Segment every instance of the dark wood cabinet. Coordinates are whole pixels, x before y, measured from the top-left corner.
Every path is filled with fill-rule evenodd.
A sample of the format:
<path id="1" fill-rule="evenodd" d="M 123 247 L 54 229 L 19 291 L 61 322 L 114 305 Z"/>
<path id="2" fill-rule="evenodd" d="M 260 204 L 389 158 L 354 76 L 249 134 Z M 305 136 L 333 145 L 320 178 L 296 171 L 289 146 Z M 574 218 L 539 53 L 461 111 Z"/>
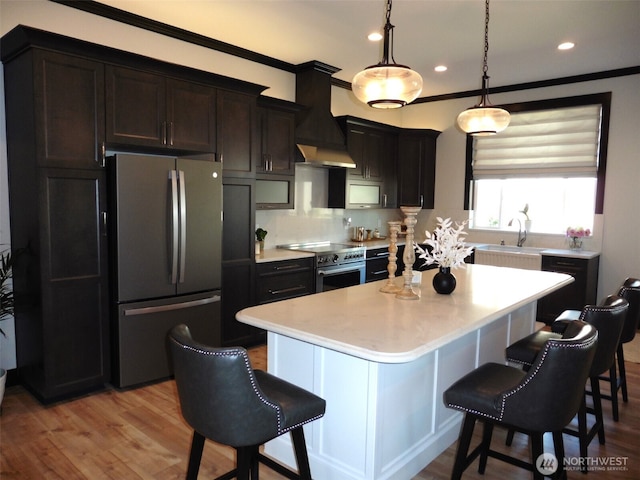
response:
<path id="1" fill-rule="evenodd" d="M 11 228 L 13 250 L 23 252 L 16 255 L 13 274 L 14 280 L 17 362 L 20 381 L 42 401 L 47 402 L 103 386 L 109 380 L 108 263 L 105 225 L 106 205 L 106 180 L 101 155 L 104 127 L 104 72 L 102 64 L 74 56 L 31 48 L 4 62 Z"/>
<path id="2" fill-rule="evenodd" d="M 440 132 L 432 130 L 405 130 L 398 135 L 398 164 L 397 168 L 398 180 L 398 206 L 420 206 L 425 209 L 434 209 L 435 164 L 436 158 L 436 140 Z"/>
<path id="3" fill-rule="evenodd" d="M 217 90 L 204 85 L 173 79 L 147 72 L 116 66 L 106 66 L 106 136 L 108 145 L 117 147 L 122 145 L 133 146 L 159 147 L 177 150 L 200 152 L 216 152 L 216 106 Z"/>
<path id="4" fill-rule="evenodd" d="M 367 249 L 366 254 L 366 282 L 369 282 L 387 279 L 389 274 L 387 269 L 389 262 L 389 251 L 387 247 L 380 247 L 382 248 Z M 401 275 L 402 271 L 397 268 L 395 275 Z M 398 258 L 395 264 L 398 265 Z M 396 256 L 399 255 L 397 251 Z"/>
<path id="5" fill-rule="evenodd" d="M 574 278 L 574 282 L 546 296 L 538 301 L 537 320 L 550 325 L 564 310 L 581 310 L 586 304 L 596 304 L 599 263 L 599 256 L 584 258 L 566 257 L 542 255 L 542 270 L 568 274 Z"/>
<path id="6" fill-rule="evenodd" d="M 255 163 L 260 151 L 257 113 L 256 96 L 227 91 L 218 91 L 218 115 L 225 120 L 218 123 L 218 141 L 217 148 L 218 160 L 223 163 L 223 177 L 255 178 Z"/>
<path id="7" fill-rule="evenodd" d="M 295 121 L 295 113 L 281 110 L 274 108 L 267 108 L 263 107 L 259 109 L 261 140 L 261 153 L 257 168 L 257 173 L 264 175 L 295 175 L 295 145 L 294 141 Z"/>
<path id="8" fill-rule="evenodd" d="M 315 283 L 313 262 L 313 258 L 306 258 L 260 263 L 256 265 L 257 295 L 257 302 L 262 304 L 315 293 Z"/>
<path id="9" fill-rule="evenodd" d="M 255 305 L 255 266 L 254 262 L 255 246 L 255 235 L 253 229 L 255 222 L 255 180 L 249 179 L 223 178 L 223 191 L 224 218 L 222 252 L 222 344 L 226 346 L 237 345 L 249 346 L 264 342 L 266 335 L 263 330 L 238 322 L 235 317 L 236 313 L 244 308 Z"/>
<path id="10" fill-rule="evenodd" d="M 337 117 L 338 122 L 345 133 L 349 153 L 356 164 L 356 168 L 341 171 L 329 170 L 329 207 L 338 208 L 397 208 L 396 156 L 398 128 L 350 116 Z"/>

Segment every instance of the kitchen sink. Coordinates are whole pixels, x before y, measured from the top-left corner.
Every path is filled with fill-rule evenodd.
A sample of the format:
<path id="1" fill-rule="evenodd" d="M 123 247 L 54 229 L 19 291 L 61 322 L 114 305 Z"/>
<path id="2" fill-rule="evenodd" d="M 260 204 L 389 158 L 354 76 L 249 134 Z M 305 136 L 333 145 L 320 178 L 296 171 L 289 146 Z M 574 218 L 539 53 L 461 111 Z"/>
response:
<path id="1" fill-rule="evenodd" d="M 528 247 L 520 247 L 508 245 L 497 245 L 489 244 L 487 245 L 483 245 L 476 247 L 476 251 L 480 250 L 484 250 L 494 252 L 501 252 L 521 254 L 540 255 L 544 248 Z"/>

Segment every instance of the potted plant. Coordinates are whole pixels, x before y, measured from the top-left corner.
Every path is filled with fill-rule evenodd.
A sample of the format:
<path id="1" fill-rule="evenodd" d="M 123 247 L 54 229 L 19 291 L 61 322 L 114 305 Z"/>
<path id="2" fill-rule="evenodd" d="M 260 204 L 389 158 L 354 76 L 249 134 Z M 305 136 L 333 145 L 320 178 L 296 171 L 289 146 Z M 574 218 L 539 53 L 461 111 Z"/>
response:
<path id="1" fill-rule="evenodd" d="M 14 311 L 14 300 L 13 291 L 9 284 L 12 273 L 12 259 L 10 250 L 7 250 L 0 253 L 0 321 L 13 315 Z M 4 395 L 7 374 L 6 370 L 0 367 L 0 404 L 1 406 Z M 0 326 L 0 335 L 6 338 L 6 334 Z"/>
<path id="2" fill-rule="evenodd" d="M 256 254 L 262 254 L 264 251 L 264 240 L 268 233 L 267 231 L 261 228 L 257 228 L 255 232 L 256 238 L 257 239 L 256 246 Z"/>

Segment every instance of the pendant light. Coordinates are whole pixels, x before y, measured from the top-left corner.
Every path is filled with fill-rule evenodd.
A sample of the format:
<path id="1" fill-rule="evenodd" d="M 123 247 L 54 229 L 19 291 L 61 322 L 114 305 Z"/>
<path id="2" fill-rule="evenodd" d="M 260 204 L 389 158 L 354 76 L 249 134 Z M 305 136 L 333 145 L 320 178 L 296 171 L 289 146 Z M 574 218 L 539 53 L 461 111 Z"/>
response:
<path id="1" fill-rule="evenodd" d="M 415 100 L 422 90 L 422 77 L 407 66 L 395 63 L 393 56 L 393 26 L 390 22 L 392 0 L 387 0 L 386 22 L 384 26 L 383 49 L 383 55 L 380 63 L 368 67 L 354 76 L 352 83 L 352 91 L 358 99 L 372 107 L 382 109 L 399 108 Z"/>
<path id="2" fill-rule="evenodd" d="M 509 112 L 501 108 L 492 106 L 488 98 L 488 83 L 489 77 L 487 74 L 488 68 L 487 61 L 489 45 L 488 40 L 489 10 L 489 0 L 486 0 L 485 29 L 485 39 L 483 69 L 481 98 L 479 104 L 464 111 L 458 115 L 457 122 L 460 128 L 467 133 L 476 136 L 486 136 L 493 135 L 505 129 L 509 124 L 510 120 L 510 116 Z"/>

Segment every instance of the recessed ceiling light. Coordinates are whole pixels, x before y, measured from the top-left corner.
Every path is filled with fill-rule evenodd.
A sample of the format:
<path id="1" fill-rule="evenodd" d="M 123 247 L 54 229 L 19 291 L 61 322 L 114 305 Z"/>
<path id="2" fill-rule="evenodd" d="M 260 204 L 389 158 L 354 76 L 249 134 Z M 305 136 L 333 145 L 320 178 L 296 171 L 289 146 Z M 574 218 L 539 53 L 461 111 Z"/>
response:
<path id="1" fill-rule="evenodd" d="M 447 69 L 448 68 L 444 65 L 439 65 L 434 68 L 434 70 L 437 72 L 445 72 Z"/>
<path id="2" fill-rule="evenodd" d="M 569 50 L 573 48 L 574 48 L 575 44 L 572 42 L 565 42 L 560 44 L 559 44 L 557 48 L 560 50 Z"/>
<path id="3" fill-rule="evenodd" d="M 383 37 L 381 33 L 377 32 L 372 32 L 374 33 L 370 33 L 367 38 L 371 41 L 378 41 L 382 40 Z"/>

